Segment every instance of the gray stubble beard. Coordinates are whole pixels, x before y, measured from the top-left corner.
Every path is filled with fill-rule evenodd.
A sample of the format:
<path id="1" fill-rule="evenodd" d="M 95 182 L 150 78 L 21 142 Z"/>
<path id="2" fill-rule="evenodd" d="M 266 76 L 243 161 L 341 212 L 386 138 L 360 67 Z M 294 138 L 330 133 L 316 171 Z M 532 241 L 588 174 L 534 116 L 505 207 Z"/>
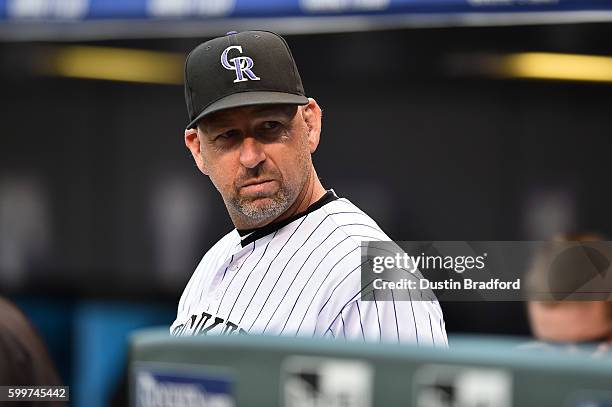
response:
<path id="1" fill-rule="evenodd" d="M 291 206 L 290 192 L 282 185 L 278 192 L 272 196 L 266 198 L 272 200 L 263 205 L 256 205 L 252 199 L 235 198 L 232 202 L 233 207 L 246 218 L 256 224 L 268 219 L 273 219 L 279 216 Z"/>

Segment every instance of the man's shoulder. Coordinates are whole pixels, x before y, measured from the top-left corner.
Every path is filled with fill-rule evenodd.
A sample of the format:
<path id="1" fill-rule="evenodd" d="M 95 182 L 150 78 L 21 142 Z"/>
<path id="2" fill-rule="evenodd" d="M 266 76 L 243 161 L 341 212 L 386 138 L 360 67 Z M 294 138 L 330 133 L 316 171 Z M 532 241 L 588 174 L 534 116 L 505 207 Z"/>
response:
<path id="1" fill-rule="evenodd" d="M 312 245 L 317 247 L 313 250 L 314 255 L 310 258 L 311 264 L 319 270 L 326 270 L 322 275 L 322 286 L 334 287 L 340 283 L 356 288 L 355 292 L 358 292 L 360 283 L 359 272 L 361 260 L 361 248 L 369 241 L 386 241 L 390 239 L 372 218 L 346 198 L 338 198 L 320 208 L 309 224 L 311 230 L 307 232 L 311 236 L 315 236 Z"/>
<path id="2" fill-rule="evenodd" d="M 375 221 L 375 220 L 348 199 L 343 197 L 337 199 L 322 207 L 320 217 L 331 225 L 334 229 L 338 229 L 340 233 L 351 237 L 352 241 L 359 242 L 365 240 L 390 240 L 389 238 L 379 225 Z"/>
<path id="3" fill-rule="evenodd" d="M 368 241 L 386 241 L 391 240 L 375 221 L 366 213 L 346 198 L 339 198 L 321 208 L 319 224 L 324 225 L 319 227 L 323 233 L 319 234 L 322 241 L 320 248 L 323 258 L 317 267 L 328 270 L 320 290 L 328 295 L 333 292 L 337 295 L 342 292 L 341 298 L 350 298 L 360 291 L 361 287 L 360 270 L 361 260 L 361 250 Z"/>

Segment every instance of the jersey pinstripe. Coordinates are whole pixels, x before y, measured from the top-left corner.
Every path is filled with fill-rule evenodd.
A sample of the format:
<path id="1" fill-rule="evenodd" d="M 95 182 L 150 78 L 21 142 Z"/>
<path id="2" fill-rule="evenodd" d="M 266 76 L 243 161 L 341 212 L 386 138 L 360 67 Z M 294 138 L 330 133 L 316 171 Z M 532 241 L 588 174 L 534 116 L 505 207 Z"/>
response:
<path id="1" fill-rule="evenodd" d="M 312 336 L 447 346 L 447 340 L 441 308 L 436 300 L 403 301 L 393 298 L 383 301 L 374 296 L 369 302 L 361 299 L 362 288 L 360 269 L 362 241 L 390 241 L 388 237 L 370 217 L 344 197 L 332 201 L 245 245 L 236 229 L 228 233 L 206 253 L 188 283 L 179 302 L 177 316 L 169 331 L 174 335 L 222 334 L 260 334 L 302 336 Z"/>

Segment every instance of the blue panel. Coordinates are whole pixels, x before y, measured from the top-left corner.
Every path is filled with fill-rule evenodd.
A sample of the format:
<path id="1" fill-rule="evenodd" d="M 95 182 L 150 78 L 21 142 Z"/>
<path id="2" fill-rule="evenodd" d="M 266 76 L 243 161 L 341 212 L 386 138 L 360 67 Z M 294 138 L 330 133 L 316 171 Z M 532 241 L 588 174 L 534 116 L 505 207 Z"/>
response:
<path id="1" fill-rule="evenodd" d="M 88 18 L 102 19 L 115 18 L 146 18 L 147 0 L 90 0 Z"/>
<path id="2" fill-rule="evenodd" d="M 295 0 L 262 0 L 258 1 L 248 0 L 236 0 L 233 16 L 239 17 L 258 16 L 298 16 L 303 14 L 299 5 L 299 1 Z"/>
<path id="3" fill-rule="evenodd" d="M 78 407 L 102 407 L 107 405 L 111 396 L 120 380 L 126 364 L 127 338 L 132 331 L 141 327 L 157 325 L 169 326 L 176 315 L 174 307 L 97 302 L 81 304 L 75 312 L 74 335 L 75 360 L 74 367 L 74 387 L 71 393 L 72 405 Z"/>
<path id="4" fill-rule="evenodd" d="M 272 16 L 283 17 L 329 15 L 365 14 L 432 13 L 499 12 L 560 11 L 595 10 L 612 10 L 612 0 L 560 0 L 547 3 L 534 1 L 517 1 L 511 5 L 492 2 L 477 2 L 465 0 L 391 0 L 379 8 L 364 7 L 365 1 L 347 1 L 342 9 L 327 10 L 315 7 L 309 9 L 300 5 L 308 4 L 308 0 L 236 0 L 232 7 L 232 0 L 227 0 L 230 7 L 217 13 L 213 10 L 223 3 L 201 1 L 165 0 L 88 0 L 88 11 L 84 18 L 89 19 L 145 19 L 150 18 L 148 6 L 155 2 L 171 8 L 176 15 L 167 16 L 171 18 L 184 18 L 195 17 L 204 18 L 227 17 L 253 17 Z M 56 9 L 58 0 L 47 0 L 41 3 L 48 11 L 48 15 L 42 17 L 51 19 L 56 18 L 52 10 Z M 0 19 L 7 19 L 7 0 L 0 0 Z M 312 0 L 313 4 L 325 4 L 324 0 Z M 201 11 L 200 7 L 208 8 Z"/>

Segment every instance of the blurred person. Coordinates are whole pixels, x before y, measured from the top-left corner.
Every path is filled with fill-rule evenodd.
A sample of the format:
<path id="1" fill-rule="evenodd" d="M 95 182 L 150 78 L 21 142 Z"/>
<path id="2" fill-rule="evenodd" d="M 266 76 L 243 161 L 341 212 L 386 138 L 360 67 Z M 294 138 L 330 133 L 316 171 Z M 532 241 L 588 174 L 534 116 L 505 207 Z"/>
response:
<path id="1" fill-rule="evenodd" d="M 0 386 L 61 386 L 62 383 L 41 339 L 25 315 L 13 304 L 6 299 L 0 298 Z M 41 401 L 39 402 L 15 402 L 15 405 L 65 406 L 64 402 Z"/>
<path id="2" fill-rule="evenodd" d="M 343 338 L 447 346 L 447 341 L 441 308 L 437 301 L 362 301 L 361 294 L 368 287 L 362 287 L 360 272 L 360 249 L 362 240 L 386 241 L 391 240 L 370 217 L 345 198 L 339 198 L 333 190 L 324 188 L 316 173 L 311 156 L 319 146 L 322 112 L 316 100 L 306 97 L 297 67 L 285 40 L 276 34 L 263 31 L 247 31 L 239 33 L 232 32 L 199 45 L 187 57 L 185 68 L 185 94 L 189 118 L 184 138 L 199 170 L 210 178 L 222 197 L 235 228 L 212 247 L 204 256 L 187 285 L 179 302 L 177 317 L 171 328 L 172 335 L 225 334 L 261 334 Z"/>
<path id="3" fill-rule="evenodd" d="M 567 351 L 577 350 L 577 345 L 595 345 L 595 354 L 607 353 L 612 341 L 612 302 L 604 300 L 566 300 L 556 297 L 554 292 L 549 292 L 551 299 L 543 300 L 530 300 L 527 304 L 527 308 L 530 325 L 534 336 L 541 341 L 540 345 L 548 344 L 555 345 Z M 581 259 L 575 257 L 563 259 L 564 264 L 558 265 L 568 271 L 564 273 L 557 272 L 554 276 L 559 287 L 568 287 L 579 288 L 581 279 L 589 277 L 587 267 L 597 267 L 604 271 L 611 265 L 607 259 L 601 259 L 602 264 L 593 264 L 601 261 L 591 257 L 587 259 L 590 264 L 581 263 Z M 549 263 L 550 253 L 544 251 L 537 254 L 537 258 L 527 276 L 529 288 L 533 291 L 552 291 L 550 287 L 551 282 L 545 283 L 545 279 L 551 279 L 550 270 L 543 266 Z M 607 240 L 603 235 L 591 233 L 561 235 L 554 238 L 552 243 L 573 242 L 594 242 Z"/>

